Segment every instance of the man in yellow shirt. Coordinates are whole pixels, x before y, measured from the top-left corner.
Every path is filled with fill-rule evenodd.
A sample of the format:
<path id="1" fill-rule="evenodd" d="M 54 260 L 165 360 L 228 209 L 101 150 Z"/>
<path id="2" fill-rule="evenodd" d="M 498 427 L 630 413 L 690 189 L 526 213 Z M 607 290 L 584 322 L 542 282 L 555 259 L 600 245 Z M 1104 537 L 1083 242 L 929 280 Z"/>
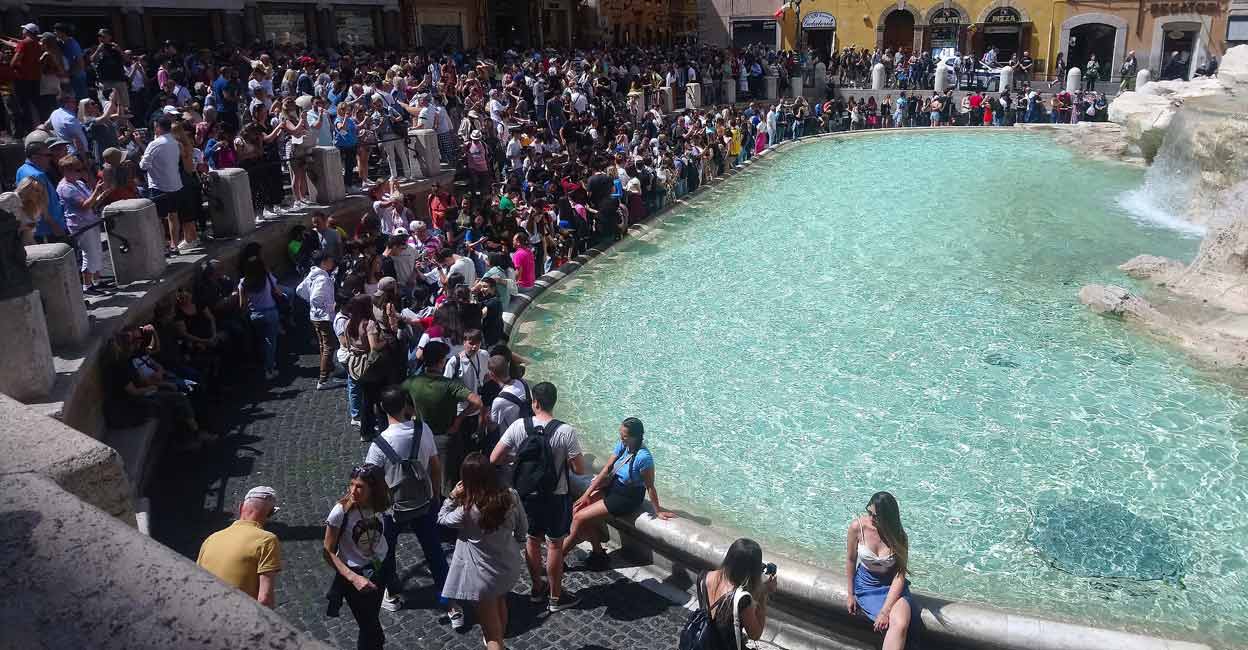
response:
<path id="1" fill-rule="evenodd" d="M 275 489 L 265 486 L 257 486 L 249 491 L 239 509 L 239 519 L 228 527 L 209 536 L 202 544 L 197 561 L 200 566 L 225 582 L 241 590 L 270 608 L 274 606 L 276 573 L 281 570 L 281 555 L 279 542 L 275 534 L 262 528 L 277 509 Z"/>

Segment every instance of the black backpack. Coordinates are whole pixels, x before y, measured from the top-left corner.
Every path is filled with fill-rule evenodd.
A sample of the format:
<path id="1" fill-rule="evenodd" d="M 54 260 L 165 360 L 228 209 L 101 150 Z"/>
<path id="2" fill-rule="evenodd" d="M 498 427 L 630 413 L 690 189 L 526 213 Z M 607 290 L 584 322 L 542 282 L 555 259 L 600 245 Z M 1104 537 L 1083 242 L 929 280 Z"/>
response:
<path id="1" fill-rule="evenodd" d="M 740 648 L 738 608 L 740 589 L 727 593 L 714 603 L 710 603 L 706 585 L 706 573 L 702 573 L 699 578 L 696 585 L 699 607 L 690 614 L 680 632 L 678 650 L 723 650 Z M 724 639 L 711 616 L 712 611 L 718 612 L 717 616 L 731 615 L 735 632 L 733 642 L 729 643 Z M 731 614 L 721 613 L 726 605 L 732 609 Z"/>
<path id="2" fill-rule="evenodd" d="M 433 501 L 431 479 L 421 463 L 412 461 L 418 456 L 424 428 L 422 423 L 417 422 L 410 452 L 407 459 L 401 459 L 391 445 L 380 434 L 372 440 L 385 455 L 388 462 L 399 465 L 404 479 L 391 490 L 393 512 L 395 521 L 402 523 L 419 517 L 427 513 Z"/>
<path id="3" fill-rule="evenodd" d="M 526 434 L 517 451 L 513 476 L 513 486 L 521 498 L 532 496 L 548 496 L 554 493 L 564 469 L 555 467 L 555 455 L 549 439 L 564 424 L 554 419 L 541 426 L 535 425 L 531 417 L 523 418 Z"/>
<path id="4" fill-rule="evenodd" d="M 522 380 L 519 380 L 524 389 L 524 397 L 520 398 L 511 393 L 504 391 L 500 391 L 495 399 L 501 398 L 519 407 L 519 413 L 518 418 L 531 418 L 534 414 L 532 408 L 532 402 L 531 395 L 528 384 Z"/>

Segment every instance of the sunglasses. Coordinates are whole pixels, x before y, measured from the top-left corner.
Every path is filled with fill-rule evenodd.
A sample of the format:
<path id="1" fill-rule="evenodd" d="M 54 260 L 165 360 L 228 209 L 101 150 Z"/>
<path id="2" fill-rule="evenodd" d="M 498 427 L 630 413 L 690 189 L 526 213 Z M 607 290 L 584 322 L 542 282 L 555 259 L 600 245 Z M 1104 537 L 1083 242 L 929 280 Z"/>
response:
<path id="1" fill-rule="evenodd" d="M 380 468 L 376 467 L 378 466 L 367 463 L 365 463 L 353 468 L 351 472 L 350 478 L 354 479 L 364 477 L 370 475 Z"/>

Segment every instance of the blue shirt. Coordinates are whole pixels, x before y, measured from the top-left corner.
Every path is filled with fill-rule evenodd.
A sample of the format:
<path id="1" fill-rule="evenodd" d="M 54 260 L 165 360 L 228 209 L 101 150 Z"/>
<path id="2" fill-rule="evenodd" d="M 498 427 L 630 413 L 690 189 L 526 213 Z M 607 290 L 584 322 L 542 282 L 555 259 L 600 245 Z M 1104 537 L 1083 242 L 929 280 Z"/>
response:
<path id="1" fill-rule="evenodd" d="M 31 161 L 27 160 L 18 170 L 16 174 L 16 183 L 20 184 L 26 177 L 34 177 L 43 185 L 48 197 L 48 215 L 63 228 L 66 226 L 61 201 L 59 196 L 46 173 L 34 165 Z M 36 225 L 36 236 L 47 236 L 52 234 L 45 222 L 41 219 Z"/>
<path id="2" fill-rule="evenodd" d="M 346 148 L 356 146 L 358 142 L 358 126 L 353 118 L 346 118 L 343 122 L 343 128 L 338 129 L 335 135 L 335 146 Z"/>
<path id="3" fill-rule="evenodd" d="M 71 37 L 61 45 L 62 54 L 67 64 L 67 69 L 73 66 L 83 55 L 83 50 L 78 42 L 75 38 Z M 85 75 L 85 70 L 75 74 L 80 74 Z"/>
<path id="4" fill-rule="evenodd" d="M 654 463 L 651 453 L 647 448 L 643 447 L 637 451 L 635 462 L 632 454 L 628 453 L 623 441 L 617 443 L 613 453 L 617 459 L 613 469 L 614 483 L 621 486 L 638 485 L 643 485 L 642 472 L 647 469 L 654 469 Z"/>

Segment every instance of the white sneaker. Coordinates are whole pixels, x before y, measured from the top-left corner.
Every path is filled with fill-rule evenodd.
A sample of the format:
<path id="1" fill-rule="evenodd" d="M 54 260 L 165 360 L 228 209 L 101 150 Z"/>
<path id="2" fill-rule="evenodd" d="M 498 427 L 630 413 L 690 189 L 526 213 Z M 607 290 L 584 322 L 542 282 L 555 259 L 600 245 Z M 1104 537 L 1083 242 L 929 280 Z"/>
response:
<path id="1" fill-rule="evenodd" d="M 326 390 L 340 387 L 345 385 L 345 381 L 340 379 L 332 378 L 322 382 L 317 381 L 316 390 Z"/>
<path id="2" fill-rule="evenodd" d="M 393 595 L 387 590 L 386 590 L 382 601 L 381 608 L 387 611 L 396 612 L 403 608 L 403 600 L 401 595 Z"/>
<path id="3" fill-rule="evenodd" d="M 448 615 L 452 628 L 456 631 L 461 631 L 467 627 L 464 613 L 462 609 L 454 608 L 449 610 Z"/>
<path id="4" fill-rule="evenodd" d="M 186 241 L 182 241 L 177 245 L 177 249 L 180 253 L 191 249 L 195 246 L 192 242 Z"/>

